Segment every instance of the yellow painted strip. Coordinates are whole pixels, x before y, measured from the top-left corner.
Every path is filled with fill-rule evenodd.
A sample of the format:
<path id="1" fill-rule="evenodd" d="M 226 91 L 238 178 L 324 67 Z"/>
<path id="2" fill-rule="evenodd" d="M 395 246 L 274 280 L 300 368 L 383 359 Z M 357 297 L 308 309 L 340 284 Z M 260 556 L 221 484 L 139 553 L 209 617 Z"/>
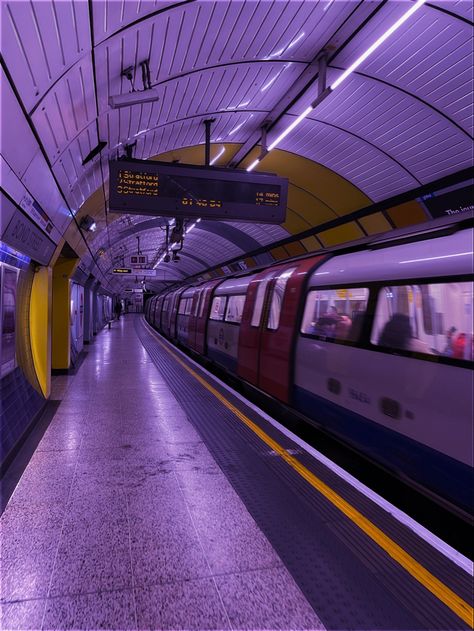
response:
<path id="1" fill-rule="evenodd" d="M 169 354 L 204 387 L 232 412 L 265 443 L 282 458 L 310 484 L 344 514 L 420 583 L 456 614 L 460 618 L 472 628 L 474 624 L 474 609 L 459 596 L 427 570 L 417 561 L 388 536 L 357 510 L 310 471 L 228 400 L 202 377 L 190 367 L 159 339 L 158 335 L 150 328 L 160 345 Z"/>

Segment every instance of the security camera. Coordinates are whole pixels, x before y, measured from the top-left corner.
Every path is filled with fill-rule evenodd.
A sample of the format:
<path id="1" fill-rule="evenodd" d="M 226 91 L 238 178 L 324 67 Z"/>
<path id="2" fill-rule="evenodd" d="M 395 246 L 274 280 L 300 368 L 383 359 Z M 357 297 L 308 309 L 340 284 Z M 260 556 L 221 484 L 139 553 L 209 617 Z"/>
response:
<path id="1" fill-rule="evenodd" d="M 173 262 L 178 262 L 180 259 L 180 257 L 177 251 L 173 251 L 173 253 L 172 258 Z"/>
<path id="2" fill-rule="evenodd" d="M 167 253 L 164 257 L 163 261 L 166 263 L 170 262 L 170 255 Z"/>

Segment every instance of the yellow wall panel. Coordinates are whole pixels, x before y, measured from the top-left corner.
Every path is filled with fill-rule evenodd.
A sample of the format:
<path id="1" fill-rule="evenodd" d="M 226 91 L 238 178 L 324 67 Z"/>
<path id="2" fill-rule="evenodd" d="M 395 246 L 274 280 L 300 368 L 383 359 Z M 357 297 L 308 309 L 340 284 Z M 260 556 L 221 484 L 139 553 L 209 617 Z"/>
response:
<path id="1" fill-rule="evenodd" d="M 256 262 L 254 258 L 250 257 L 246 258 L 245 257 L 244 261 L 247 266 L 248 269 L 252 268 L 256 266 Z"/>
<path id="2" fill-rule="evenodd" d="M 427 220 L 426 214 L 420 204 L 414 200 L 389 209 L 387 212 L 397 228 L 405 227 L 417 224 Z"/>
<path id="3" fill-rule="evenodd" d="M 287 258 L 288 258 L 288 254 L 285 249 L 285 248 L 281 247 L 277 247 L 270 250 L 271 255 L 273 256 L 275 260 L 283 260 Z"/>
<path id="4" fill-rule="evenodd" d="M 302 245 L 305 247 L 308 252 L 312 252 L 321 249 L 321 245 L 320 244 L 316 238 L 312 236 L 311 236 L 301 240 Z"/>
<path id="5" fill-rule="evenodd" d="M 364 236 L 362 231 L 355 222 L 352 222 L 347 224 L 330 229 L 320 233 L 318 235 L 325 247 L 328 247 L 344 243 L 362 238 Z"/>
<path id="6" fill-rule="evenodd" d="M 311 194 L 304 190 L 290 184 L 288 194 L 288 206 L 298 212 L 298 214 L 308 222 L 308 227 L 313 227 L 336 218 L 337 214 L 325 204 Z"/>
<path id="7" fill-rule="evenodd" d="M 285 248 L 290 256 L 296 256 L 307 253 L 306 252 L 306 250 L 299 240 L 285 245 Z"/>
<path id="8" fill-rule="evenodd" d="M 31 350 L 37 379 L 41 389 L 41 394 L 46 398 L 50 397 L 51 385 L 51 326 L 52 304 L 52 273 L 51 268 L 42 267 L 34 276 L 30 300 L 29 325 Z"/>
<path id="9" fill-rule="evenodd" d="M 385 232 L 390 230 L 391 226 L 390 224 L 381 212 L 365 217 L 360 219 L 359 222 L 363 227 L 369 235 L 377 234 Z"/>
<path id="10" fill-rule="evenodd" d="M 286 177 L 294 184 L 307 191 L 320 199 L 341 216 L 372 204 L 372 200 L 353 184 L 333 171 L 307 158 L 282 150 L 276 149 L 268 154 L 256 168 L 256 170 L 274 172 L 281 176 Z"/>
<path id="11" fill-rule="evenodd" d="M 286 221 L 282 225 L 289 233 L 290 235 L 297 234 L 311 227 L 310 224 L 297 213 L 292 210 L 287 209 Z"/>

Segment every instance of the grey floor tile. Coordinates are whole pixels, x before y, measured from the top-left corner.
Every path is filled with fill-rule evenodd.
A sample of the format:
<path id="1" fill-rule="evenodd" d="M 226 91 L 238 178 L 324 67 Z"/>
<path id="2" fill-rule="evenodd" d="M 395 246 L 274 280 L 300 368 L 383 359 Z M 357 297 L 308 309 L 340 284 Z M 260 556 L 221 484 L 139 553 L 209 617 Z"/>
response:
<path id="1" fill-rule="evenodd" d="M 76 543 L 72 537 L 61 542 L 52 577 L 50 596 L 71 595 L 114 590 L 119 590 L 132 587 L 132 581 L 129 546 L 124 546 L 122 538 L 117 542 L 113 536 L 105 543 L 96 539 L 96 533 L 93 533 L 93 539 L 88 546 L 81 542 Z"/>
<path id="2" fill-rule="evenodd" d="M 183 536 L 182 533 L 173 532 L 168 528 L 166 532 L 162 530 L 145 535 L 135 536 L 132 532 L 132 544 L 131 549 L 133 573 L 135 585 L 142 586 L 200 578 L 210 576 L 211 572 L 201 549 L 196 535 Z"/>
<path id="3" fill-rule="evenodd" d="M 215 577 L 217 585 L 233 628 L 254 630 L 258 629 L 307 630 L 326 629 L 305 598 L 285 568 L 264 570 Z"/>
<path id="4" fill-rule="evenodd" d="M 215 587 L 214 582 L 210 579 L 204 579 L 151 587 L 135 590 L 137 608 L 138 628 L 150 630 L 209 630 L 213 629 L 220 630 L 229 629 L 228 620 Z"/>
<path id="5" fill-rule="evenodd" d="M 32 550 L 27 554 L 16 557 L 7 565 L 2 563 L 1 574 L 0 598 L 5 601 L 21 600 L 39 598 L 47 596 L 57 547 L 57 542 L 51 542 L 51 547 L 46 546 L 40 549 Z"/>
<path id="6" fill-rule="evenodd" d="M 28 600 L 11 603 L 4 603 L 0 604 L 0 628 L 4 631 L 23 631 L 32 630 L 39 631 L 41 628 L 46 600 L 42 599 Z"/>
<path id="7" fill-rule="evenodd" d="M 132 590 L 124 590 L 80 595 L 50 599 L 47 601 L 43 629 L 54 631 L 59 630 L 94 631 L 98 629 L 107 629 L 111 631 L 124 631 L 136 629 L 134 596 Z"/>

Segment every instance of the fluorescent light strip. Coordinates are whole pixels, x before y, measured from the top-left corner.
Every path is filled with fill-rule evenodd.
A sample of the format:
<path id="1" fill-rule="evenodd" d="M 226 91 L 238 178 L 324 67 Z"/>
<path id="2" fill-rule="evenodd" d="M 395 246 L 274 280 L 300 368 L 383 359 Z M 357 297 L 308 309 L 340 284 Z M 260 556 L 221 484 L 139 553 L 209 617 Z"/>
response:
<path id="1" fill-rule="evenodd" d="M 425 0 L 417 0 L 406 12 L 353 63 L 338 78 L 330 87 L 330 91 L 333 91 L 364 61 L 406 21 L 414 13 L 427 1 Z M 309 106 L 268 146 L 268 152 L 273 149 L 294 129 L 305 119 L 314 108 Z M 259 162 L 258 159 L 248 167 L 246 171 L 252 171 Z"/>
<path id="2" fill-rule="evenodd" d="M 257 159 L 248 167 L 247 167 L 246 171 L 249 172 L 253 170 L 257 165 L 260 161 L 261 160 Z"/>
<path id="3" fill-rule="evenodd" d="M 472 256 L 474 252 L 461 252 L 463 253 L 458 253 L 447 255 L 443 255 L 431 257 L 416 259 L 400 261 L 399 264 L 405 264 L 423 262 L 436 260 L 443 259 L 447 259 L 462 256 Z"/>
<path id="4" fill-rule="evenodd" d="M 268 151 L 270 151 L 278 145 L 286 136 L 306 118 L 312 110 L 314 108 L 311 106 L 309 106 L 276 138 L 268 147 Z"/>
<path id="5" fill-rule="evenodd" d="M 331 86 L 331 89 L 334 90 L 358 67 L 384 42 L 402 25 L 427 1 L 425 0 L 417 0 L 417 2 L 411 5 L 410 9 L 407 11 L 384 33 L 352 64 L 339 76 Z"/>
<path id="6" fill-rule="evenodd" d="M 210 161 L 210 165 L 212 165 L 223 155 L 225 151 L 225 147 L 222 147 L 218 154 Z"/>

